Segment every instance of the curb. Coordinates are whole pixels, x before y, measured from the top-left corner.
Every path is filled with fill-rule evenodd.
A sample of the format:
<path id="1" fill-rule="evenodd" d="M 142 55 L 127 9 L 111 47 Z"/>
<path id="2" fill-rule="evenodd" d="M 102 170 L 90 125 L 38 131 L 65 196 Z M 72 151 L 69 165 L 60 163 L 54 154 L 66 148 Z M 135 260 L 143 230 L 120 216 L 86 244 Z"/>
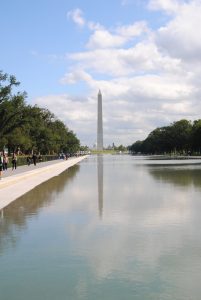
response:
<path id="1" fill-rule="evenodd" d="M 73 158 L 70 160 L 60 162 L 33 170 L 27 171 L 20 174 L 15 174 L 15 175 L 3 178 L 0 182 L 0 209 L 2 209 L 9 204 L 18 198 L 31 190 L 35 187 L 48 180 L 60 174 L 72 166 L 78 163 L 86 158 L 88 156 L 81 156 L 83 157 Z"/>

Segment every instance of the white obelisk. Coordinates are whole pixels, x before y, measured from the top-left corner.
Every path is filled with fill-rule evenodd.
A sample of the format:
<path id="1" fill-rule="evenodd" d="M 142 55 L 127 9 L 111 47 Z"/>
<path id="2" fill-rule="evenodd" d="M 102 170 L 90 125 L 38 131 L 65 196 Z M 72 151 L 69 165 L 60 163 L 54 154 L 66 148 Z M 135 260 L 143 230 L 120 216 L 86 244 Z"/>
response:
<path id="1" fill-rule="evenodd" d="M 98 110 L 97 127 L 97 150 L 103 150 L 103 130 L 102 113 L 102 95 L 100 90 L 99 89 L 98 98 Z"/>

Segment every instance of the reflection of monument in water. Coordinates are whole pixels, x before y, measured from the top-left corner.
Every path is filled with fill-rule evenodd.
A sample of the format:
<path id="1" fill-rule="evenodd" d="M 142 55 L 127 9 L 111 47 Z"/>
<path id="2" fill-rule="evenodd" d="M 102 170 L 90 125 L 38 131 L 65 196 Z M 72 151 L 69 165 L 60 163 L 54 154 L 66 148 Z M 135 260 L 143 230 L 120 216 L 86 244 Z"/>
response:
<path id="1" fill-rule="evenodd" d="M 97 167 L 98 183 L 98 205 L 99 213 L 99 217 L 102 218 L 103 212 L 103 156 L 101 155 L 97 155 Z"/>
<path id="2" fill-rule="evenodd" d="M 102 218 L 103 212 L 103 157 L 102 155 L 98 155 L 97 158 L 97 166 L 98 186 L 98 203 L 99 213 L 99 217 Z M 97 120 L 97 150 L 103 150 L 103 130 L 102 111 L 102 95 L 100 90 L 99 89 L 98 97 L 98 101 Z"/>
<path id="3" fill-rule="evenodd" d="M 100 90 L 99 89 L 98 98 L 98 108 L 97 115 L 98 113 L 97 120 L 97 150 L 103 150 L 103 130 L 102 113 L 102 95 Z"/>

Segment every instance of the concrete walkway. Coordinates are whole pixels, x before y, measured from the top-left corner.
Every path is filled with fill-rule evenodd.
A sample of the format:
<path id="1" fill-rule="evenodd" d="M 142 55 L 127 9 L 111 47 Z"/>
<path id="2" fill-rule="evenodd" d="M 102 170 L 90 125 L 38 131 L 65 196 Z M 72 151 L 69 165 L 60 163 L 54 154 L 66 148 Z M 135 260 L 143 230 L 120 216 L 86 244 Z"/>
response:
<path id="1" fill-rule="evenodd" d="M 87 156 L 82 156 L 80 157 L 74 157 L 67 160 L 56 160 L 47 162 L 43 162 L 39 163 L 35 166 L 34 165 L 17 167 L 17 169 L 12 171 L 11 167 L 6 171 L 3 172 L 2 180 L 0 180 L 0 210 L 6 206 L 16 199 L 29 191 L 41 183 L 46 181 L 55 176 L 57 176 L 70 167 L 78 163 L 83 160 Z"/>

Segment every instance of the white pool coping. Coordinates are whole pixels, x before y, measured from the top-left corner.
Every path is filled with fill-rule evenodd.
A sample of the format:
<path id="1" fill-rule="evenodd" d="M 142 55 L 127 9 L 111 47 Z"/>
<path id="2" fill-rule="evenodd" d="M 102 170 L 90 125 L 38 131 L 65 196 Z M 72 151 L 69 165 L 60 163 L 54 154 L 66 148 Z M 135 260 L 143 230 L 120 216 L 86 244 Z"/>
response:
<path id="1" fill-rule="evenodd" d="M 85 156 L 78 157 L 72 158 L 68 160 L 60 161 L 58 163 L 50 165 L 33 170 L 6 177 L 0 180 L 0 210 L 2 209 L 18 198 L 31 190 L 42 183 L 62 173 L 62 172 L 86 158 Z"/>

